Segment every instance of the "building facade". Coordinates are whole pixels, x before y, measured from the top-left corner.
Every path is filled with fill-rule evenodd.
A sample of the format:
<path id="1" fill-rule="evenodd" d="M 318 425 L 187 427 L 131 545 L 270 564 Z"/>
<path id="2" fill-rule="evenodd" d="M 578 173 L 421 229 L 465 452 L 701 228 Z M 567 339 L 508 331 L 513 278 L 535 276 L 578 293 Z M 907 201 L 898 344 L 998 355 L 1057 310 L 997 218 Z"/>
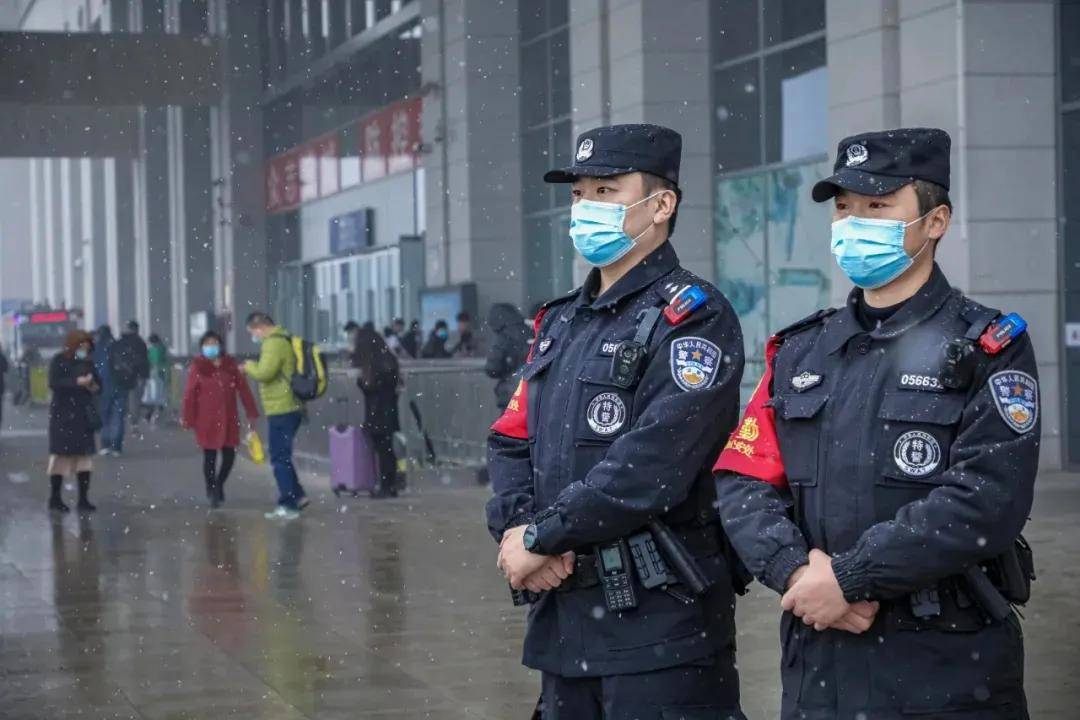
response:
<path id="1" fill-rule="evenodd" d="M 599 124 L 646 121 L 672 126 L 684 135 L 683 198 L 674 242 L 685 265 L 721 286 L 742 318 L 748 353 L 747 396 L 761 370 L 761 349 L 770 332 L 818 307 L 843 302 L 850 286 L 835 267 L 828 248 L 829 207 L 810 202 L 809 187 L 828 172 L 838 139 L 855 131 L 906 125 L 941 126 L 953 135 L 953 225 L 938 258 L 954 284 L 987 304 L 1026 316 L 1041 364 L 1045 465 L 1080 464 L 1080 398 L 1080 316 L 1080 240 L 1068 220 L 1080 204 L 1080 12 L 1073 3 L 1044 0 L 619 0 L 264 0 L 245 15 L 221 0 L 133 0 L 109 3 L 36 0 L 21 13 L 24 30 L 64 22 L 72 30 L 204 33 L 223 49 L 222 96 L 209 105 L 140 108 L 138 150 L 132 158 L 34 158 L 28 162 L 35 299 L 82 305 L 94 322 L 138 317 L 184 351 L 198 312 L 233 329 L 250 307 L 271 306 L 290 327 L 330 346 L 342 341 L 341 326 L 348 318 L 387 325 L 394 316 L 429 324 L 459 308 L 483 314 L 493 302 L 510 301 L 525 309 L 572 288 L 586 273 L 567 239 L 569 192 L 541 181 L 545 169 L 570 161 L 575 135 Z"/>

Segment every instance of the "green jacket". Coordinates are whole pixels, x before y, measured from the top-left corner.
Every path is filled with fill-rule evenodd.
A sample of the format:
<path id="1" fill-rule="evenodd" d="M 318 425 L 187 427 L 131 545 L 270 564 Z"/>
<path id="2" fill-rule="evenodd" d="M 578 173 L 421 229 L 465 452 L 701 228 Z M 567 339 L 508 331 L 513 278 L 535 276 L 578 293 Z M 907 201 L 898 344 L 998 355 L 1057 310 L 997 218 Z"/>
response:
<path id="1" fill-rule="evenodd" d="M 264 412 L 267 416 L 280 415 L 301 410 L 302 406 L 291 390 L 290 380 L 296 369 L 296 360 L 289 337 L 284 329 L 277 327 L 262 341 L 258 363 L 249 360 L 245 365 L 245 370 L 250 377 L 259 383 L 259 392 Z"/>

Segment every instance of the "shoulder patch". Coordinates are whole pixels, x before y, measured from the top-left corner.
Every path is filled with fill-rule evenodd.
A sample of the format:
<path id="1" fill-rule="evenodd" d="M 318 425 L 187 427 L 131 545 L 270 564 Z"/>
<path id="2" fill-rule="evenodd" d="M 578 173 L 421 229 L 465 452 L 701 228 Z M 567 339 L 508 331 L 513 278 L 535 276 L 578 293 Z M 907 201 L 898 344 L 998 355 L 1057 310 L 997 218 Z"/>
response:
<path id="1" fill-rule="evenodd" d="M 1015 370 L 1006 370 L 995 373 L 988 378 L 988 385 L 997 411 L 1007 425 L 1018 434 L 1025 434 L 1033 429 L 1038 419 L 1039 403 L 1038 383 L 1032 376 L 1024 372 Z"/>
<path id="2" fill-rule="evenodd" d="M 670 361 L 672 375 L 676 384 L 684 391 L 703 390 L 712 385 L 718 373 L 721 360 L 721 352 L 718 346 L 704 338 L 696 337 L 676 338 L 672 343 Z"/>

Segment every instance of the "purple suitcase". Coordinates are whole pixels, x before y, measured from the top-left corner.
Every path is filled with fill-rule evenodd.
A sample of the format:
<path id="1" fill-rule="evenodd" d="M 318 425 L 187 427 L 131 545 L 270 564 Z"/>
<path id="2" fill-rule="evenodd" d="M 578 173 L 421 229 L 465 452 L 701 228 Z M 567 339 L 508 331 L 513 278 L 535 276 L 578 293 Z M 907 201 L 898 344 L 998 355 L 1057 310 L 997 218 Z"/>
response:
<path id="1" fill-rule="evenodd" d="M 329 435 L 331 469 L 330 476 L 332 490 L 337 495 L 344 491 L 354 495 L 375 489 L 377 475 L 374 452 L 369 438 L 364 429 L 349 425 L 335 425 L 330 428 Z"/>

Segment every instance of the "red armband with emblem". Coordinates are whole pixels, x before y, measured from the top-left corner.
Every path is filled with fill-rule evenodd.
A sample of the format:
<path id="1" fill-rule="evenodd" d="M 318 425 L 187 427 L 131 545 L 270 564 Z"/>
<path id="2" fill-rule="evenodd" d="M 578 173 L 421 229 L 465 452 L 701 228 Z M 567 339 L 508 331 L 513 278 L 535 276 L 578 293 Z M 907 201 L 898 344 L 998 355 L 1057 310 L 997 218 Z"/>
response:
<path id="1" fill-rule="evenodd" d="M 490 431 L 515 439 L 528 440 L 528 434 L 527 411 L 528 407 L 527 394 L 527 383 L 523 378 L 519 383 L 504 412 L 491 427 Z M 543 307 L 534 318 L 534 341 L 526 358 L 526 362 L 531 361 L 536 345 L 542 320 L 548 309 Z"/>
<path id="2" fill-rule="evenodd" d="M 766 369 L 751 398 L 739 427 L 731 435 L 713 468 L 714 472 L 729 471 L 759 479 L 779 488 L 787 488 L 788 484 L 775 429 L 775 410 L 767 404 L 771 396 L 770 390 L 773 372 L 773 361 L 780 344 L 778 338 L 774 337 L 768 341 L 766 348 Z"/>

